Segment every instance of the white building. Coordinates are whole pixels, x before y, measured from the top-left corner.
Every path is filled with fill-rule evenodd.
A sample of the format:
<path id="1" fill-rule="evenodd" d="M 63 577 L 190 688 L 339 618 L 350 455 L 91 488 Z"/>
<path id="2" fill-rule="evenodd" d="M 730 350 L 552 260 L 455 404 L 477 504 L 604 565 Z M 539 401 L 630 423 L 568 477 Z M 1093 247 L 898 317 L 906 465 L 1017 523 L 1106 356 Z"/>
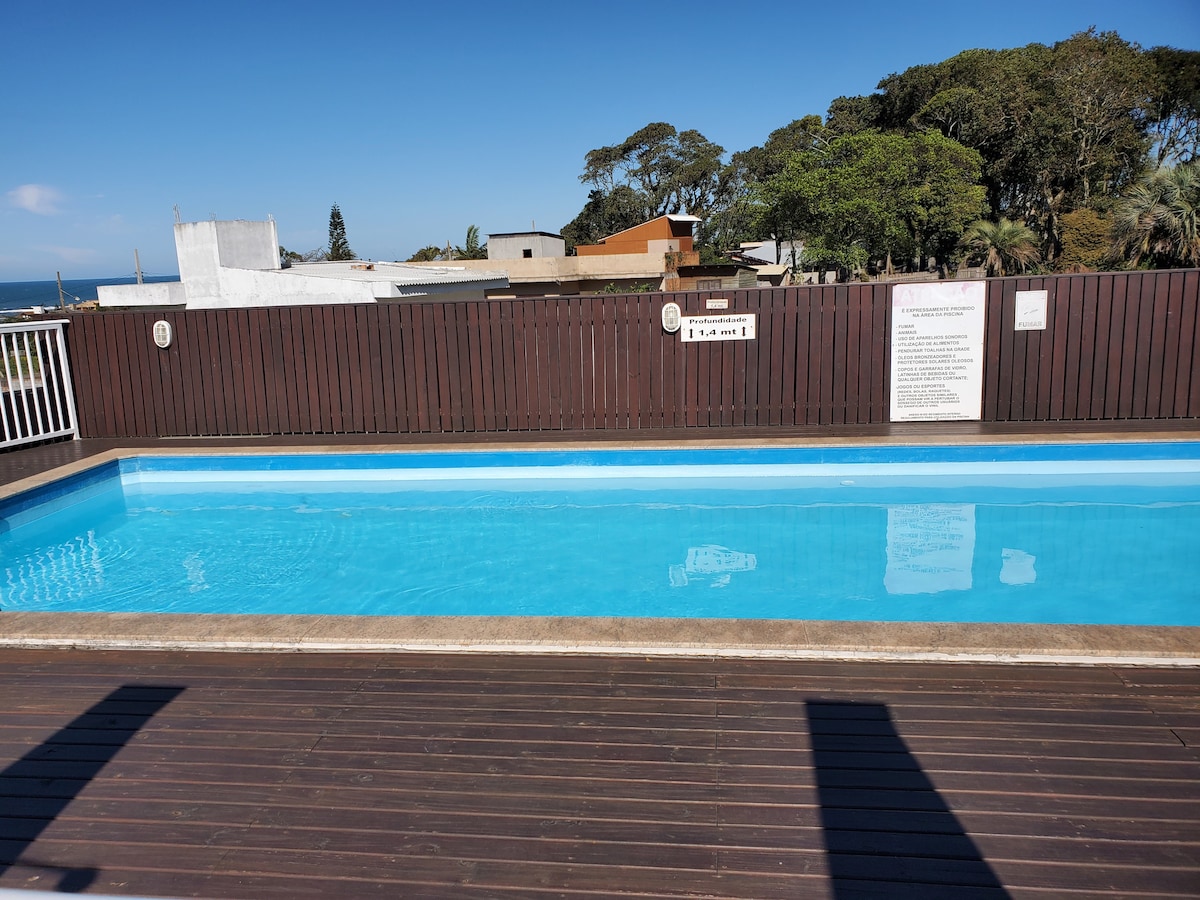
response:
<path id="1" fill-rule="evenodd" d="M 425 297 L 444 299 L 482 299 L 487 291 L 508 288 L 508 279 L 503 272 L 467 268 L 453 264 L 431 267 L 388 262 L 350 261 L 305 263 L 282 267 L 275 221 L 238 221 L 179 222 L 174 226 L 180 281 L 135 285 L 98 286 L 98 301 L 101 308 L 154 307 L 168 306 L 192 309 L 380 302 Z"/>
<path id="2" fill-rule="evenodd" d="M 489 260 L 509 260 L 527 258 L 562 258 L 566 257 L 565 242 L 561 235 L 544 232 L 533 231 L 529 232 L 488 234 L 487 251 Z"/>

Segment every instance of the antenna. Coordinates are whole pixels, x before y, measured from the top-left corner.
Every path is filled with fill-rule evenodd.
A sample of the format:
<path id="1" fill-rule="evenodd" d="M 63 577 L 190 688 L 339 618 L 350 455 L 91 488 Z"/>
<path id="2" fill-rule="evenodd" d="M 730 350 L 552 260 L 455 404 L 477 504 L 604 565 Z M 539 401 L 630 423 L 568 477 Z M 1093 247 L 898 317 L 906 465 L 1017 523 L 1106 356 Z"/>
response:
<path id="1" fill-rule="evenodd" d="M 140 265 L 140 262 L 137 248 L 134 249 L 135 261 L 136 283 L 140 285 L 143 284 L 143 277 Z"/>
<path id="2" fill-rule="evenodd" d="M 174 214 L 174 218 L 175 224 L 181 224 L 181 219 L 180 212 L 178 204 L 173 205 Z"/>

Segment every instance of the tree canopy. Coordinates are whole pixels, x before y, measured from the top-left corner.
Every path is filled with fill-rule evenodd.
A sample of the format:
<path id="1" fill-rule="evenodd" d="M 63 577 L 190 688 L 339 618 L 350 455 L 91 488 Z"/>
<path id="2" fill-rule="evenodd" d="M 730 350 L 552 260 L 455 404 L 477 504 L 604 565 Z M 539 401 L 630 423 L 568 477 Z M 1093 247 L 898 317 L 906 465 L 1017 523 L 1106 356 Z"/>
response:
<path id="1" fill-rule="evenodd" d="M 652 122 L 619 143 L 588 151 L 580 180 L 593 186 L 583 210 L 562 230 L 569 246 L 592 242 L 665 212 L 687 212 L 700 216 L 699 247 L 709 259 L 748 240 L 801 241 L 806 264 L 853 271 L 868 265 L 907 267 L 957 263 L 971 248 L 960 241 L 969 225 L 979 219 L 1030 229 L 1036 245 L 1024 264 L 1045 268 L 1086 267 L 1097 262 L 1098 234 L 1116 225 L 1115 211 L 1145 187 L 1147 175 L 1190 165 L 1200 153 L 1200 52 L 1161 47 L 1145 50 L 1114 33 L 1088 29 L 1049 46 L 1040 44 L 1001 50 L 968 50 L 936 64 L 918 66 L 884 77 L 871 95 L 837 97 L 823 117 L 809 113 L 771 132 L 764 144 L 730 154 L 698 132 Z M 1130 265 L 1158 265 L 1168 257 L 1160 252 L 1138 253 L 1127 237 L 1109 241 Z"/>
<path id="2" fill-rule="evenodd" d="M 620 186 L 629 187 L 641 202 L 643 220 L 671 213 L 686 213 L 702 216 L 709 211 L 716 187 L 724 149 L 708 140 L 697 130 L 679 132 L 669 123 L 655 122 L 642 127 L 619 144 L 597 148 L 588 152 L 580 180 L 591 185 L 604 196 L 610 195 Z"/>
<path id="3" fill-rule="evenodd" d="M 849 268 L 873 260 L 889 271 L 897 260 L 920 267 L 928 257 L 944 259 L 954 250 L 966 224 L 978 218 L 983 209 L 984 191 L 979 182 L 981 162 L 978 154 L 935 132 L 904 134 L 871 130 L 840 136 L 818 150 L 792 153 L 783 170 L 765 181 L 761 195 L 766 219 L 778 227 L 777 233 L 790 240 L 818 235 L 830 267 Z"/>

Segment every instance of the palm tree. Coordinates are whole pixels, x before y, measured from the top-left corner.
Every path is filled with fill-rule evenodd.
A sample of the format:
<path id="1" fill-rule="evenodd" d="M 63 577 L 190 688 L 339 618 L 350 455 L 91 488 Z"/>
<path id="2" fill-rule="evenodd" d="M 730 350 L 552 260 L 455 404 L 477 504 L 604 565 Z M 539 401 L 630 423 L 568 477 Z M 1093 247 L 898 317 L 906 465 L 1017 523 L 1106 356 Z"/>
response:
<path id="1" fill-rule="evenodd" d="M 1165 268 L 1200 266 L 1200 225 L 1197 214 L 1200 209 L 1200 164 L 1191 163 L 1171 168 L 1161 168 L 1143 178 L 1119 203 L 1114 211 L 1112 233 L 1114 256 L 1127 259 L 1135 267 Z"/>
<path id="2" fill-rule="evenodd" d="M 465 247 L 454 247 L 453 258 L 468 260 L 487 259 L 486 243 L 482 245 L 479 242 L 479 228 L 473 224 L 468 227 L 466 236 Z"/>
<path id="3" fill-rule="evenodd" d="M 987 274 L 999 276 L 1026 270 L 1028 266 L 1040 260 L 1037 234 L 1025 224 L 1002 218 L 997 222 L 978 220 L 967 227 L 959 246 L 968 252 L 968 259 L 982 262 L 986 267 Z"/>

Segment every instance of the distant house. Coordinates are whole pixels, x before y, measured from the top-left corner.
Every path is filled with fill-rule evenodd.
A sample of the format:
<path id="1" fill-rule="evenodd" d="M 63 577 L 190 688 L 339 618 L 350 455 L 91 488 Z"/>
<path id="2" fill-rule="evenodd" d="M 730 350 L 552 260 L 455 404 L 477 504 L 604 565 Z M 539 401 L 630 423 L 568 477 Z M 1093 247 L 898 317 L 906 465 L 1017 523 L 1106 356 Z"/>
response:
<path id="1" fill-rule="evenodd" d="M 757 283 L 759 287 L 782 286 L 796 283 L 800 277 L 804 248 L 803 243 L 788 241 L 778 242 L 773 239 L 760 241 L 742 242 L 737 250 L 726 254 L 733 262 L 747 264 L 753 266 L 757 273 Z"/>
<path id="2" fill-rule="evenodd" d="M 355 260 L 296 264 L 282 268 L 275 221 L 233 221 L 178 223 L 174 226 L 180 281 L 133 285 L 98 286 L 98 305 L 109 308 L 143 307 L 208 308 L 245 307 L 379 302 L 424 297 L 448 299 L 482 299 L 487 291 L 507 288 L 508 282 L 502 271 L 466 269 L 459 264 L 419 267 L 411 264 Z"/>
<path id="3" fill-rule="evenodd" d="M 678 272 L 679 290 L 729 290 L 759 287 L 758 274 L 755 267 L 744 263 L 729 262 L 727 263 L 679 266 Z"/>
<path id="4" fill-rule="evenodd" d="M 566 256 L 565 241 L 561 235 L 538 231 L 526 232 L 489 234 L 487 244 L 488 260 L 504 260 L 540 258 L 562 258 Z"/>
<path id="5" fill-rule="evenodd" d="M 693 248 L 693 229 L 699 218 L 686 215 L 666 215 L 604 238 L 596 245 L 577 245 L 574 256 L 565 256 L 565 243 L 560 235 L 536 231 L 488 234 L 488 260 L 457 260 L 453 264 L 470 270 L 501 269 L 508 282 L 506 287 L 487 289 L 488 297 L 541 296 L 560 296 L 608 291 L 679 290 L 678 266 L 698 263 L 698 254 Z M 434 266 L 438 263 L 412 263 L 421 266 Z"/>
<path id="6" fill-rule="evenodd" d="M 775 264 L 787 264 L 798 270 L 802 263 L 804 244 L 800 242 L 786 241 L 781 242 L 771 239 L 759 241 L 742 242 L 737 250 L 730 255 L 735 259 L 755 265 L 760 263 Z"/>
<path id="7" fill-rule="evenodd" d="M 660 255 L 673 252 L 693 252 L 694 226 L 702 220 L 692 215 L 665 215 L 601 239 L 596 245 L 577 245 L 575 251 L 578 256 L 629 254 Z"/>

